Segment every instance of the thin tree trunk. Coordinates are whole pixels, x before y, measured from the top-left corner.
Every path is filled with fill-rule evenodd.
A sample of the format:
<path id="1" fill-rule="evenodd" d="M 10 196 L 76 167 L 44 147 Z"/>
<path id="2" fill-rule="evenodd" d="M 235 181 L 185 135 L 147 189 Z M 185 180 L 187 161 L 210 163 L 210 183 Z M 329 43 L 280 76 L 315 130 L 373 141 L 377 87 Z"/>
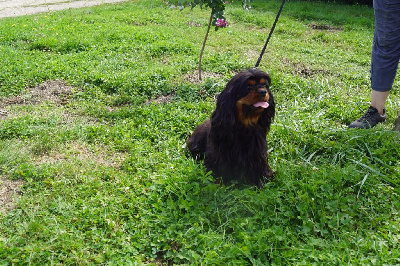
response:
<path id="1" fill-rule="evenodd" d="M 198 74 L 199 72 L 199 80 L 202 80 L 201 73 L 201 68 L 202 58 L 204 50 L 208 36 L 210 29 L 213 17 L 213 11 L 212 9 L 207 30 L 203 43 L 200 54 L 199 59 Z"/>

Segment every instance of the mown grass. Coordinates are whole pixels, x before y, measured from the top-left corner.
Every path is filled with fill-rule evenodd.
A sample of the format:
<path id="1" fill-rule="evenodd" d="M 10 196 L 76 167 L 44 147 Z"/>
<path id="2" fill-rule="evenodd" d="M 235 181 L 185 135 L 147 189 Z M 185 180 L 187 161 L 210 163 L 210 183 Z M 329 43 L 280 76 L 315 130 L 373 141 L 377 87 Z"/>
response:
<path id="1" fill-rule="evenodd" d="M 399 212 L 400 142 L 398 133 L 391 131 L 393 121 L 399 110 L 399 79 L 397 79 L 387 106 L 389 121 L 371 130 L 349 130 L 346 125 L 363 113 L 369 102 L 369 65 L 373 28 L 373 10 L 366 7 L 292 1 L 288 1 L 260 67 L 271 74 L 277 106 L 277 115 L 269 135 L 270 163 L 276 174 L 275 179 L 260 190 L 245 186 L 219 187 L 202 166 L 185 157 L 182 145 L 195 127 L 210 115 L 215 105 L 215 97 L 234 73 L 254 65 L 281 1 L 253 1 L 250 14 L 236 5 L 226 8 L 230 27 L 210 34 L 203 61 L 203 68 L 209 75 L 203 82 L 197 82 L 193 79 L 209 13 L 199 9 L 181 11 L 167 8 L 161 1 L 142 0 L 132 2 L 0 20 L 0 91 L 7 114 L 0 122 L 0 175 L 6 178 L 24 180 L 21 195 L 14 209 L 0 215 L 0 264 L 163 264 L 303 264 L 399 264 L 400 218 Z M 29 89 L 47 80 L 64 80 L 74 87 L 72 94 L 63 104 L 47 101 L 29 105 Z M 21 94 L 28 104 L 13 104 L 10 99 Z"/>

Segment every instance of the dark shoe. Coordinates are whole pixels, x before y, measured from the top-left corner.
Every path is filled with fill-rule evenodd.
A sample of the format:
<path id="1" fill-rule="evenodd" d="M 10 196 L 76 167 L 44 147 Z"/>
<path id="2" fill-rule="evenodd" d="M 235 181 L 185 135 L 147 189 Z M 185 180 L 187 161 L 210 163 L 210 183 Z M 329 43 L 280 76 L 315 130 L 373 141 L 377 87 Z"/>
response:
<path id="1" fill-rule="evenodd" d="M 360 118 L 357 120 L 352 122 L 348 127 L 351 128 L 357 128 L 366 129 L 374 127 L 377 124 L 386 120 L 386 117 L 385 110 L 383 111 L 383 115 L 380 115 L 377 109 L 371 106 L 370 106 L 366 113 Z"/>
<path id="2" fill-rule="evenodd" d="M 396 131 L 400 131 L 400 116 L 396 118 L 394 124 L 394 129 L 392 130 Z"/>

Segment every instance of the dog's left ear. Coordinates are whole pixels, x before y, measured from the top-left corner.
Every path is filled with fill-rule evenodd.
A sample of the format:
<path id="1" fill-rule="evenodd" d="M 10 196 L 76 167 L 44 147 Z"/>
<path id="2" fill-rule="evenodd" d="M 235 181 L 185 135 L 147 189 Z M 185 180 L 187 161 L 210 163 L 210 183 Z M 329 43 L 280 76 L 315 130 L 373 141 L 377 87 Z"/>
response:
<path id="1" fill-rule="evenodd" d="M 270 90 L 268 88 L 269 97 L 270 95 L 269 99 L 268 104 L 269 102 L 269 107 L 264 110 L 259 120 L 258 119 L 258 124 L 265 130 L 265 134 L 269 132 L 272 121 L 274 119 L 275 113 L 275 104 L 273 96 Z"/>

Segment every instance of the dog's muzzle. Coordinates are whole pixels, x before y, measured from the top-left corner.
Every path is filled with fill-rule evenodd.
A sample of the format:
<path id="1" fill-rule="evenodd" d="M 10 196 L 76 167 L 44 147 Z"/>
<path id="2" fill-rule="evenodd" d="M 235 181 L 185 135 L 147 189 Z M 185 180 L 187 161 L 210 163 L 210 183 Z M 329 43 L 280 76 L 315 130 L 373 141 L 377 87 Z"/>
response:
<path id="1" fill-rule="evenodd" d="M 264 98 L 267 94 L 267 90 L 265 89 L 259 89 L 257 92 L 258 95 Z"/>

